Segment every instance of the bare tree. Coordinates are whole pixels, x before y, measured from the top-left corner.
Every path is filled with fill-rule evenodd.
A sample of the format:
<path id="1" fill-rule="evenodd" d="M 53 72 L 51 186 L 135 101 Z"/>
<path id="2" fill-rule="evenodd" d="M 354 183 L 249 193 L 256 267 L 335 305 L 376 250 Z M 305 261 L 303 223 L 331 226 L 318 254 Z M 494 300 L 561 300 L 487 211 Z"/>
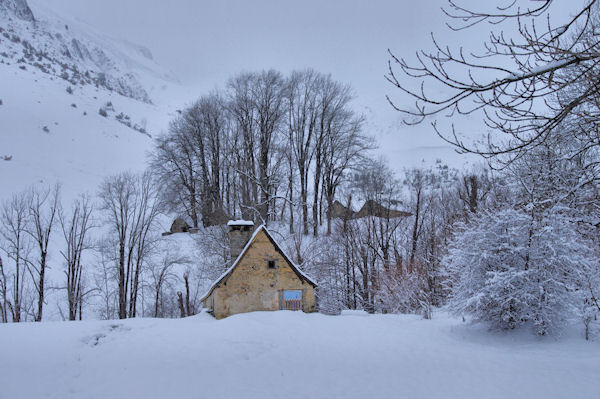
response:
<path id="1" fill-rule="evenodd" d="M 152 247 L 153 231 L 158 216 L 162 210 L 162 204 L 156 187 L 153 183 L 150 173 L 146 172 L 140 175 L 125 173 L 109 177 L 102 183 L 99 195 L 101 204 L 100 208 L 105 214 L 106 225 L 110 228 L 113 245 L 108 247 L 115 250 L 115 260 L 118 277 L 119 318 L 135 317 L 140 283 L 140 276 L 148 253 Z"/>
<path id="2" fill-rule="evenodd" d="M 278 184 L 279 180 L 277 176 L 282 155 L 277 151 L 281 137 L 281 127 L 285 110 L 284 106 L 285 82 L 279 71 L 270 70 L 255 74 L 252 90 L 252 95 L 256 111 L 258 140 L 258 183 L 260 191 L 260 201 L 258 205 L 260 217 L 264 222 L 268 221 L 271 215 L 270 207 L 274 193 L 274 189 Z"/>
<path id="3" fill-rule="evenodd" d="M 294 226 L 294 218 L 295 210 L 294 195 L 295 179 L 296 173 L 294 163 L 294 157 L 293 152 L 289 150 L 285 152 L 287 172 L 287 181 L 288 185 L 286 194 L 289 213 L 288 222 L 289 220 L 289 233 L 293 235 L 295 231 Z M 291 147 L 291 144 L 292 137 L 290 134 L 288 143 Z M 282 216 L 284 212 L 282 209 Z"/>
<path id="4" fill-rule="evenodd" d="M 132 228 L 135 210 L 135 178 L 133 174 L 124 173 L 105 179 L 102 184 L 99 195 L 101 203 L 101 210 L 106 211 L 106 221 L 111 231 L 114 235 L 113 239 L 118 248 L 118 254 L 116 258 L 118 277 L 118 291 L 119 305 L 118 316 L 122 319 L 127 317 L 127 310 L 128 296 L 127 286 L 133 261 L 131 252 L 127 252 L 127 244 L 131 236 L 136 235 Z"/>
<path id="5" fill-rule="evenodd" d="M 91 217 L 93 210 L 93 206 L 88 196 L 82 196 L 74 202 L 68 215 L 62 210 L 59 213 L 59 219 L 61 228 L 65 242 L 65 248 L 61 253 L 64 259 L 66 267 L 65 271 L 67 296 L 69 311 L 69 320 L 76 320 L 78 312 L 81 319 L 81 314 L 82 302 L 85 295 L 84 288 L 82 280 L 84 272 L 82 260 L 83 252 L 91 248 L 91 244 L 89 236 L 89 231 L 92 227 Z"/>
<path id="6" fill-rule="evenodd" d="M 107 320 L 118 317 L 119 304 L 118 291 L 119 287 L 114 285 L 114 281 L 118 279 L 118 268 L 115 267 L 116 259 L 114 255 L 114 241 L 110 237 L 106 237 L 98 242 L 98 251 L 96 251 L 97 259 L 97 266 L 93 275 L 96 291 L 96 296 L 101 298 L 97 310 L 101 318 Z"/>
<path id="7" fill-rule="evenodd" d="M 1 255 L 0 258 L 0 323 L 8 323 L 8 309 L 7 296 L 8 292 L 7 285 L 7 280 L 5 271 Z"/>
<path id="8" fill-rule="evenodd" d="M 482 111 L 486 126 L 505 135 L 498 140 L 491 135 L 483 146 L 465 142 L 453 125 L 450 132 L 444 131 L 435 120 L 432 125 L 442 138 L 462 151 L 475 153 L 488 157 L 507 156 L 505 160 L 509 162 L 542 143 L 564 122 L 574 115 L 587 115 L 578 122 L 585 131 L 596 124 L 600 59 L 600 50 L 596 28 L 598 24 L 598 0 L 586 0 L 583 5 L 574 10 L 574 14 L 559 25 L 553 25 L 551 15 L 555 0 L 536 1 L 533 7 L 518 0 L 510 2 L 505 6 L 496 6 L 480 3 L 482 11 L 462 7 L 457 0 L 449 0 L 449 6 L 444 11 L 450 20 L 449 25 L 452 30 L 465 30 L 484 23 L 500 28 L 514 21 L 516 35 L 507 34 L 502 30 L 491 32 L 482 54 L 475 54 L 461 47 L 454 50 L 433 38 L 434 50 L 417 52 L 416 64 L 390 54 L 388 81 L 415 100 L 414 108 L 387 97 L 394 107 L 406 115 L 405 123 L 420 123 L 430 116 L 467 114 Z M 589 143 L 593 145 L 594 139 L 590 137 Z M 418 87 L 411 85 L 416 80 Z"/>
<path id="9" fill-rule="evenodd" d="M 348 108 L 348 104 L 352 100 L 351 89 L 349 85 L 343 85 L 333 80 L 330 75 L 319 77 L 317 112 L 317 131 L 314 137 L 314 150 L 315 156 L 313 186 L 313 203 L 312 207 L 313 221 L 313 235 L 317 236 L 320 223 L 320 215 L 322 207 L 318 207 L 323 193 L 320 189 L 323 185 L 325 179 L 324 172 L 328 171 L 325 164 L 327 159 L 332 157 L 331 153 L 338 149 L 333 146 L 329 146 L 335 139 L 331 136 L 340 135 L 340 131 L 347 128 L 344 124 L 345 114 L 353 115 Z"/>
<path id="10" fill-rule="evenodd" d="M 151 175 L 148 171 L 137 177 L 137 203 L 135 206 L 138 212 L 134 216 L 135 223 L 133 225 L 132 234 L 129 239 L 129 254 L 133 253 L 134 264 L 132 280 L 130 283 L 129 306 L 129 317 L 135 317 L 136 313 L 141 273 L 147 257 L 150 252 L 153 248 L 157 239 L 155 228 L 158 216 L 163 212 L 163 206 L 158 189 Z"/>
<path id="11" fill-rule="evenodd" d="M 60 185 L 57 184 L 50 188 L 32 188 L 29 193 L 29 215 L 31 222 L 28 229 L 26 230 L 33 240 L 38 251 L 39 258 L 37 262 L 31 262 L 29 270 L 36 283 L 36 289 L 38 297 L 37 304 L 37 310 L 35 316 L 35 321 L 41 322 L 43 313 L 43 306 L 45 299 L 45 278 L 47 263 L 48 249 L 53 228 L 60 205 Z"/>
<path id="12" fill-rule="evenodd" d="M 424 220 L 424 210 L 426 183 L 424 174 L 424 171 L 419 169 L 413 169 L 407 172 L 407 184 L 411 192 L 413 206 L 411 210 L 413 214 L 414 219 L 411 234 L 411 240 L 409 260 L 411 269 L 415 267 L 415 259 L 417 251 L 419 238 L 420 238 L 423 228 Z"/>
<path id="13" fill-rule="evenodd" d="M 228 110 L 233 120 L 234 126 L 232 145 L 236 160 L 234 168 L 239 177 L 240 204 L 242 216 L 248 219 L 254 219 L 253 214 L 258 202 L 258 180 L 256 176 L 257 167 L 256 138 L 257 123 L 255 102 L 253 96 L 252 89 L 253 73 L 243 73 L 229 80 L 228 85 Z"/>
<path id="14" fill-rule="evenodd" d="M 368 138 L 361 133 L 363 121 L 362 116 L 355 116 L 352 112 L 342 111 L 337 114 L 334 120 L 331 121 L 325 140 L 322 159 L 323 171 L 323 189 L 327 205 L 326 220 L 327 218 L 327 235 L 331 234 L 331 211 L 335 198 L 338 187 L 342 184 L 348 171 L 358 167 L 361 163 L 365 161 L 365 153 L 373 147 L 368 142 Z"/>
<path id="15" fill-rule="evenodd" d="M 170 123 L 168 134 L 161 136 L 156 139 L 155 149 L 152 154 L 151 163 L 151 168 L 164 187 L 163 196 L 171 211 L 185 213 L 191 220 L 193 227 L 198 228 L 199 219 L 201 191 L 201 184 L 199 180 L 199 170 L 192 143 L 184 123 L 184 119 L 180 117 Z"/>
<path id="16" fill-rule="evenodd" d="M 331 77 L 309 69 L 293 72 L 287 79 L 275 70 L 239 74 L 229 80 L 223 95 L 213 92 L 204 96 L 185 110 L 172 122 L 168 133 L 158 139 L 152 161 L 152 168 L 164 186 L 163 197 L 169 204 L 171 211 L 187 214 L 196 226 L 201 215 L 205 226 L 217 224 L 234 215 L 267 223 L 279 216 L 283 219 L 288 209 L 290 231 L 294 231 L 294 219 L 297 212 L 301 215 L 302 232 L 308 234 L 310 224 L 308 216 L 310 205 L 313 211 L 313 234 L 317 234 L 319 225 L 323 223 L 324 204 L 332 205 L 336 189 L 345 177 L 346 172 L 361 158 L 361 151 L 368 148 L 367 141 L 361 132 L 363 121 L 350 107 L 352 95 L 350 86 L 334 81 Z M 309 197 L 312 193 L 312 205 Z"/>
<path id="17" fill-rule="evenodd" d="M 159 262 L 150 262 L 150 271 L 152 280 L 151 284 L 154 294 L 154 317 L 165 317 L 169 313 L 166 308 L 165 303 L 165 287 L 178 279 L 176 274 L 172 270 L 175 265 L 184 264 L 191 262 L 188 257 L 180 255 L 169 248 L 168 247 L 161 257 Z"/>
<path id="18" fill-rule="evenodd" d="M 3 202 L 0 217 L 1 248 L 12 264 L 9 266 L 3 263 L 3 286 L 9 287 L 3 293 L 3 298 L 4 306 L 9 309 L 13 322 L 18 322 L 22 321 L 25 301 L 24 294 L 27 281 L 26 276 L 28 269 L 29 256 L 31 251 L 32 245 L 30 238 L 27 232 L 29 221 L 28 195 L 25 191 L 12 196 L 12 198 Z M 6 270 L 10 267 L 10 271 Z"/>
<path id="19" fill-rule="evenodd" d="M 224 218 L 221 185 L 223 154 L 222 147 L 228 123 L 220 96 L 216 92 L 201 98 L 182 112 L 180 116 L 171 122 L 168 133 L 157 140 L 151 164 L 153 171 L 166 187 L 163 197 L 169 204 L 172 211 L 179 212 L 182 208 L 190 218 L 194 227 L 198 227 L 200 212 L 205 226 L 221 222 Z"/>
<path id="20" fill-rule="evenodd" d="M 201 185 L 201 196 L 203 223 L 205 227 L 223 222 L 226 217 L 223 213 L 223 207 L 221 193 L 221 170 L 223 154 L 221 150 L 227 126 L 224 109 L 221 98 L 218 94 L 214 93 L 200 99 L 184 113 L 185 125 L 191 138 L 192 148 L 199 167 L 199 174 Z"/>
<path id="21" fill-rule="evenodd" d="M 295 159 L 300 181 L 300 202 L 302 218 L 302 231 L 306 236 L 309 232 L 308 219 L 308 177 L 315 150 L 315 145 L 313 136 L 317 134 L 317 125 L 318 89 L 320 82 L 320 76 L 316 71 L 310 69 L 306 70 L 293 72 L 289 79 L 289 85 L 287 101 L 288 111 L 288 129 L 290 146 Z"/>
<path id="22" fill-rule="evenodd" d="M 273 196 L 281 180 L 278 175 L 282 157 L 280 149 L 282 141 L 282 128 L 286 109 L 284 99 L 287 87 L 281 73 L 271 70 L 254 73 L 242 73 L 229 80 L 227 87 L 227 107 L 233 123 L 232 136 L 230 141 L 237 150 L 234 154 L 236 161 L 232 168 L 239 177 L 239 188 L 241 192 L 242 213 L 244 217 L 252 218 L 256 216 L 266 223 L 273 215 Z"/>

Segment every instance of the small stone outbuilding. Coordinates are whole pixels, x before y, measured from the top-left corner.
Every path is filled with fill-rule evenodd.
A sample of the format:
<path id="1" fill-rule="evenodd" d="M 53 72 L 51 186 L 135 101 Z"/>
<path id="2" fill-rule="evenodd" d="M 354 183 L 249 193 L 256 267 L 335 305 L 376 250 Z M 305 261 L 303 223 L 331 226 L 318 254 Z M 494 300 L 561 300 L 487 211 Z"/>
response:
<path id="1" fill-rule="evenodd" d="M 206 308 L 218 319 L 235 314 L 254 311 L 299 310 L 306 312 L 316 311 L 315 289 L 316 283 L 299 269 L 285 253 L 265 226 L 261 225 L 255 230 L 252 222 L 238 220 L 228 222 L 232 266 L 214 282 L 201 300 Z"/>

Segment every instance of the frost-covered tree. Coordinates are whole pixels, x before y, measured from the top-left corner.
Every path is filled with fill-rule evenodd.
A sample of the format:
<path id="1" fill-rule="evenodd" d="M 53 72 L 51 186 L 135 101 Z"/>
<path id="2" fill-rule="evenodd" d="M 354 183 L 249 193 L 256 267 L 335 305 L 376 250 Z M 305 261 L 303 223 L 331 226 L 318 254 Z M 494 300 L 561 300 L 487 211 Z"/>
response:
<path id="1" fill-rule="evenodd" d="M 592 244 L 579 234 L 575 225 L 564 208 L 555 207 L 541 216 L 533 215 L 530 209 L 508 208 L 495 213 L 484 213 L 476 218 L 458 234 L 442 264 L 455 276 L 451 281 L 452 292 L 450 306 L 457 313 L 471 315 L 474 320 L 488 322 L 493 328 L 511 329 L 528 324 L 532 325 L 536 333 L 543 335 L 557 332 L 569 317 L 576 315 L 587 294 L 586 287 L 586 277 L 598 267 Z"/>
<path id="2" fill-rule="evenodd" d="M 568 317 L 579 315 L 585 321 L 593 310 L 593 296 L 600 283 L 598 279 L 599 265 L 595 259 L 598 211 L 598 194 L 595 168 L 589 168 L 590 161 L 597 158 L 596 151 L 571 135 L 572 124 L 565 123 L 541 144 L 513 162 L 503 173 L 506 189 L 503 201 L 496 202 L 497 213 L 486 212 L 459 228 L 459 233 L 443 263 L 454 277 L 451 281 L 452 305 L 459 312 L 471 313 L 476 319 L 489 321 L 498 328 L 513 328 L 524 323 L 534 323 L 537 333 L 544 334 L 560 327 Z"/>

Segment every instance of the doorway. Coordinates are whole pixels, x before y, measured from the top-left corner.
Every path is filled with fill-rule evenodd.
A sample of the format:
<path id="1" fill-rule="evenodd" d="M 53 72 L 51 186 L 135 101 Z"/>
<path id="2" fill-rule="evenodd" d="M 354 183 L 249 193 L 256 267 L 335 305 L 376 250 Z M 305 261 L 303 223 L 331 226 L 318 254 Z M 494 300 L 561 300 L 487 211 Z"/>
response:
<path id="1" fill-rule="evenodd" d="M 282 309 L 285 310 L 302 310 L 303 306 L 302 301 L 302 290 L 284 290 L 283 294 L 283 298 Z"/>

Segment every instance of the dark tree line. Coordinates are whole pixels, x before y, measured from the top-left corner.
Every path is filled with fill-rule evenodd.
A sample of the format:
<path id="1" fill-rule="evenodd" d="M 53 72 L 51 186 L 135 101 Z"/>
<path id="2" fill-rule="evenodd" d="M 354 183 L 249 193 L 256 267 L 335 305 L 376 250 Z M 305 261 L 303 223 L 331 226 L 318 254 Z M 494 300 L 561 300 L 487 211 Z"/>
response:
<path id="1" fill-rule="evenodd" d="M 331 218 L 327 212 L 334 200 L 336 192 L 348 171 L 358 164 L 369 144 L 362 130 L 363 120 L 351 107 L 352 95 L 351 88 L 313 70 L 294 71 L 288 78 L 275 70 L 256 73 L 244 73 L 231 78 L 223 91 L 205 95 L 183 111 L 170 125 L 168 133 L 157 139 L 152 161 L 152 169 L 166 188 L 165 198 L 170 210 L 187 216 L 194 227 L 218 224 L 233 216 L 265 222 L 287 219 L 290 231 L 294 233 L 296 221 L 300 218 L 301 233 L 318 235 L 319 227 L 327 220 L 328 232 L 331 232 Z"/>

